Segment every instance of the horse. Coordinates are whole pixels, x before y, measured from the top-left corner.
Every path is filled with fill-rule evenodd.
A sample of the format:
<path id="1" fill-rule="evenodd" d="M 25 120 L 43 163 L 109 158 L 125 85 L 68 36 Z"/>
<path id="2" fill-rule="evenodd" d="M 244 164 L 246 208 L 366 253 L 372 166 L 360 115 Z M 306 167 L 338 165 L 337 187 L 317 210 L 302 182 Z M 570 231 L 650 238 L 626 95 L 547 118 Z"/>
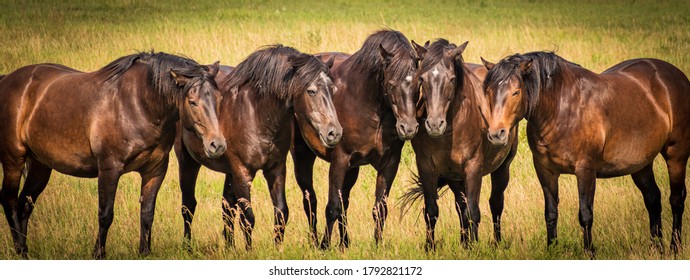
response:
<path id="1" fill-rule="evenodd" d="M 28 257 L 26 238 L 28 221 L 38 197 L 47 185 L 52 170 L 77 177 L 98 178 L 99 230 L 92 257 L 99 259 L 106 257 L 106 238 L 113 219 L 113 206 L 119 179 L 125 173 L 136 171 L 142 176 L 141 197 L 141 226 L 139 252 L 144 256 L 150 253 L 151 233 L 156 197 L 167 170 L 169 157 L 175 137 L 175 124 L 180 120 L 203 144 L 204 153 L 210 157 L 220 156 L 225 150 L 225 140 L 219 129 L 215 108 L 219 94 L 214 78 L 217 71 L 217 63 L 209 67 L 200 65 L 192 60 L 164 53 L 150 52 L 121 57 L 95 72 L 86 73 L 58 64 L 39 64 L 22 67 L 0 80 L 0 157 L 4 175 L 0 198 L 12 235 L 17 253 Z M 24 167 L 27 171 L 23 188 L 18 197 L 20 181 Z"/>
<path id="2" fill-rule="evenodd" d="M 326 65 L 312 55 L 304 54 L 288 46 L 276 45 L 266 47 L 253 53 L 228 73 L 224 80 L 218 81 L 223 98 L 219 106 L 219 124 L 230 145 L 223 156 L 213 159 L 204 155 L 201 144 L 191 131 L 180 126 L 175 144 L 175 150 L 180 167 L 179 179 L 182 192 L 182 214 L 184 221 L 184 234 L 186 242 L 191 240 L 191 224 L 196 207 L 195 190 L 196 179 L 201 165 L 226 174 L 222 201 L 225 240 L 229 246 L 234 246 L 234 220 L 238 212 L 246 241 L 246 249 L 252 249 L 251 235 L 256 221 L 251 206 L 250 187 L 256 172 L 261 169 L 268 184 L 274 209 L 275 229 L 275 245 L 281 244 L 284 238 L 285 226 L 288 220 L 288 208 L 285 196 L 286 159 L 290 148 L 292 123 L 295 116 L 304 120 L 303 125 L 317 132 L 321 145 L 332 147 L 341 140 L 342 130 L 332 100 L 335 89 L 329 69 L 330 65 Z"/>
<path id="3" fill-rule="evenodd" d="M 496 64 L 481 59 L 489 71 L 484 84 L 484 90 L 489 100 L 490 106 L 488 138 L 497 146 L 504 145 L 513 131 L 508 129 L 517 125 L 521 119 L 527 119 L 527 139 L 533 155 L 533 162 L 545 199 L 545 216 L 548 246 L 557 240 L 558 202 L 558 179 L 561 173 L 576 175 L 579 197 L 579 221 L 583 234 L 585 252 L 593 256 L 594 248 L 592 244 L 593 202 L 597 178 L 606 178 L 630 175 L 642 194 L 649 217 L 651 239 L 661 250 L 661 195 L 655 179 L 652 165 L 654 159 L 660 152 L 667 164 L 670 181 L 670 201 L 673 217 L 673 225 L 670 249 L 676 253 L 681 246 L 682 217 L 686 195 L 686 166 L 690 153 L 690 85 L 686 75 L 676 67 L 665 61 L 647 58 L 624 61 L 598 74 L 566 60 L 552 52 L 533 52 L 506 57 Z"/>
<path id="4" fill-rule="evenodd" d="M 291 153 L 294 163 L 294 173 L 303 195 L 304 210 L 310 225 L 311 237 L 314 244 L 318 246 L 316 210 L 317 201 L 313 186 L 313 165 L 317 156 L 329 162 L 329 197 L 325 213 L 327 226 L 320 246 L 323 250 L 329 247 L 333 226 L 338 220 L 340 232 L 340 244 L 345 247 L 349 246 L 349 238 L 346 228 L 346 214 L 349 203 L 349 194 L 357 179 L 360 165 L 371 164 L 377 171 L 375 202 L 372 214 L 376 225 L 374 235 L 377 245 L 381 237 L 384 224 L 388 212 L 386 200 L 397 171 L 404 142 L 412 138 L 418 130 L 418 125 L 415 115 L 415 103 L 418 96 L 418 86 L 413 77 L 417 69 L 417 57 L 408 40 L 401 32 L 392 30 L 380 30 L 367 37 L 361 48 L 349 57 L 345 53 L 335 57 L 345 58 L 339 65 L 335 65 L 331 69 L 338 92 L 333 99 L 340 122 L 343 127 L 343 140 L 334 147 L 327 147 L 319 143 L 317 134 L 304 125 L 297 125 L 305 121 L 298 116 L 295 121 Z"/>
<path id="5" fill-rule="evenodd" d="M 420 81 L 422 92 L 421 104 L 424 113 L 420 119 L 420 123 L 424 123 L 425 129 L 412 139 L 412 146 L 415 152 L 418 171 L 417 186 L 407 191 L 402 198 L 403 213 L 417 199 L 424 197 L 424 216 L 427 228 L 425 250 L 435 250 L 435 227 L 439 212 L 437 202 L 439 189 L 447 185 L 454 194 L 456 210 L 459 216 L 461 228 L 461 240 L 464 244 L 478 240 L 478 228 L 480 221 L 479 199 L 481 188 L 482 177 L 490 173 L 492 183 L 491 196 L 489 200 L 492 215 L 495 241 L 501 242 L 501 218 L 504 206 L 504 192 L 508 184 L 510 175 L 509 167 L 517 151 L 518 142 L 517 133 L 513 133 L 504 146 L 495 146 L 485 137 L 487 126 L 482 115 L 488 110 L 482 89 L 485 71 L 481 65 L 464 63 L 462 53 L 469 42 L 458 46 L 449 42 L 445 39 L 439 39 L 430 45 L 422 46 L 412 42 L 421 60 L 421 65 L 416 77 Z M 517 131 L 517 125 L 511 131 Z"/>

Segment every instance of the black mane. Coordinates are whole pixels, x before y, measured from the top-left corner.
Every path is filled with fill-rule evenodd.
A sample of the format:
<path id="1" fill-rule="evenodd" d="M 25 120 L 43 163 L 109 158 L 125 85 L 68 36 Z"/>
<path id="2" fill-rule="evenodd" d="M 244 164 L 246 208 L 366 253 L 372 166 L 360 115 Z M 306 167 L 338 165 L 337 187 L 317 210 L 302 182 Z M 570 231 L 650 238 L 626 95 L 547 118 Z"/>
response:
<path id="1" fill-rule="evenodd" d="M 311 82 L 317 78 L 320 73 L 324 73 L 330 75 L 329 69 L 319 60 L 314 56 L 302 53 L 293 48 L 281 45 L 273 45 L 262 48 L 256 51 L 239 64 L 233 70 L 224 83 L 225 87 L 233 91 L 243 86 L 248 86 L 252 88 L 260 95 L 265 95 L 274 96 L 281 100 L 292 98 L 297 94 L 305 91 Z"/>
<path id="2" fill-rule="evenodd" d="M 171 102 L 176 103 L 183 98 L 188 89 L 196 84 L 200 81 L 206 81 L 212 83 L 215 87 L 215 81 L 208 72 L 208 67 L 199 64 L 195 61 L 190 59 L 161 52 L 156 53 L 152 52 L 142 52 L 119 58 L 105 66 L 96 72 L 101 74 L 105 81 L 116 81 L 129 69 L 137 62 L 144 63 L 147 67 L 147 76 L 149 86 L 162 97 Z M 171 75 L 171 69 L 175 69 L 178 73 L 188 77 L 199 78 L 189 83 L 183 88 L 179 88 Z"/>
<path id="3" fill-rule="evenodd" d="M 384 66 L 384 62 L 380 54 L 379 46 L 383 46 L 385 50 L 395 55 L 389 63 L 388 68 L 392 70 L 391 77 L 403 78 L 411 68 L 416 67 L 417 60 L 414 51 L 407 38 L 401 32 L 393 30 L 380 30 L 369 36 L 365 41 L 360 49 L 352 55 L 352 62 L 349 70 L 354 73 L 362 73 L 366 75 L 374 74 L 379 81 L 383 81 Z"/>
<path id="4" fill-rule="evenodd" d="M 420 70 L 418 73 L 422 74 L 430 71 L 433 67 L 444 59 L 450 59 L 453 64 L 456 78 L 455 80 L 456 86 L 456 90 L 461 90 L 464 83 L 464 74 L 463 59 L 461 55 L 459 60 L 448 57 L 447 52 L 456 48 L 457 46 L 449 42 L 448 40 L 440 38 L 438 39 L 429 46 L 426 53 L 421 61 Z"/>
<path id="5" fill-rule="evenodd" d="M 554 88 L 554 83 L 563 76 L 560 62 L 572 64 L 554 53 L 541 51 L 522 54 L 517 54 L 504 58 L 493 67 L 488 73 L 484 82 L 484 90 L 491 89 L 496 90 L 500 83 L 509 79 L 512 75 L 516 75 L 526 93 L 528 100 L 527 116 L 530 116 L 537 104 L 540 98 L 540 94 Z M 520 71 L 519 68 L 520 64 L 531 60 L 532 64 L 528 72 L 521 75 L 517 75 Z"/>

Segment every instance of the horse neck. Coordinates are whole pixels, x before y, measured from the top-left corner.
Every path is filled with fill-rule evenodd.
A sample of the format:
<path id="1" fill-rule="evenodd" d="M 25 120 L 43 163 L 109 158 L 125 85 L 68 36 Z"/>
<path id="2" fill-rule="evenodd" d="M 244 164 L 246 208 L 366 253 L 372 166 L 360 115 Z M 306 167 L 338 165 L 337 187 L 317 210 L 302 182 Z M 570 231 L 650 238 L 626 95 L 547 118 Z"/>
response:
<path id="1" fill-rule="evenodd" d="M 454 123 L 463 123 L 474 122 L 478 119 L 477 117 L 481 118 L 479 110 L 484 110 L 484 112 L 488 112 L 488 103 L 483 95 L 482 89 L 476 86 L 481 84 L 477 77 L 472 74 L 464 65 L 463 83 L 462 87 L 458 87 L 449 108 L 448 119 L 449 124 Z M 464 114 L 458 114 L 458 112 L 462 112 Z"/>
<path id="2" fill-rule="evenodd" d="M 567 82 L 574 78 L 570 70 L 565 70 L 567 66 L 561 65 L 562 69 L 561 74 L 554 78 L 552 89 L 541 89 L 539 93 L 539 99 L 532 110 L 531 114 L 524 117 L 528 121 L 530 129 L 538 131 L 540 135 L 544 136 L 555 130 L 560 126 L 567 126 L 569 122 L 578 121 L 579 117 L 572 116 L 573 111 L 568 107 L 577 105 L 578 94 L 576 93 L 577 87 L 569 86 L 575 84 Z"/>
<path id="3" fill-rule="evenodd" d="M 272 138 L 276 137 L 280 133 L 284 132 L 285 128 L 289 128 L 292 115 L 294 115 L 294 108 L 287 100 L 281 100 L 274 96 L 260 96 L 256 92 L 250 91 L 241 91 L 240 94 L 245 94 L 239 106 L 247 106 L 244 108 L 251 108 L 253 123 L 258 133 L 266 135 Z M 228 108 L 238 108 L 236 107 L 225 107 Z M 238 107 L 238 104 L 233 105 Z"/>
<path id="4" fill-rule="evenodd" d="M 156 126 L 161 128 L 161 131 L 166 131 L 171 128 L 174 132 L 174 125 L 180 119 L 178 106 L 174 98 L 170 98 L 161 94 L 144 82 L 139 82 L 139 78 L 147 76 L 136 73 L 139 71 L 146 71 L 145 67 L 139 68 L 135 65 L 129 72 L 121 77 L 122 81 L 118 82 L 121 102 L 128 103 L 122 105 L 129 107 L 129 112 L 134 111 L 131 117 L 144 121 L 148 121 Z M 131 84 L 138 84 L 133 90 Z M 168 93 L 166 94 L 174 95 L 180 93 Z M 126 87 L 125 84 L 130 84 Z"/>

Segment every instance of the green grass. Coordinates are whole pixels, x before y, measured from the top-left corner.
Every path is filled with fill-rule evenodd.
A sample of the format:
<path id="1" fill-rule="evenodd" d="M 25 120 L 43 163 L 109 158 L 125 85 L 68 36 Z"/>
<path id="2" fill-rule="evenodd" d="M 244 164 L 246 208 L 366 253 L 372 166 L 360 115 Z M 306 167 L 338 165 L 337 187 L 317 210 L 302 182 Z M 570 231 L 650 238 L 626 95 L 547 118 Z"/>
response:
<path id="1" fill-rule="evenodd" d="M 337 1 L 333 2 L 233 1 L 206 1 L 166 1 L 147 3 L 134 1 L 0 1 L 0 73 L 7 73 L 24 65 L 47 62 L 59 63 L 85 71 L 93 71 L 121 56 L 150 49 L 189 56 L 204 64 L 219 60 L 224 64 L 234 65 L 262 45 L 280 43 L 308 52 L 334 51 L 355 52 L 368 34 L 386 26 L 402 31 L 407 37 L 420 43 L 442 37 L 456 43 L 471 41 L 464 55 L 466 61 L 478 63 L 481 56 L 493 62 L 513 53 L 537 50 L 555 50 L 563 57 L 595 71 L 602 71 L 616 63 L 630 58 L 653 57 L 671 62 L 690 74 L 690 3 L 686 1 L 476 1 Z M 385 244 L 374 246 L 371 211 L 373 205 L 375 173 L 371 167 L 364 167 L 353 191 L 349 215 L 352 244 L 348 250 L 321 251 L 310 246 L 300 196 L 289 161 L 287 186 L 288 204 L 291 210 L 285 244 L 277 249 L 273 244 L 272 207 L 265 182 L 260 174 L 252 186 L 252 198 L 257 222 L 254 234 L 255 249 L 247 253 L 241 233 L 237 237 L 238 248 L 226 248 L 223 241 L 220 210 L 223 175 L 202 168 L 197 187 L 198 206 L 193 229 L 193 250 L 190 254 L 182 246 L 182 223 L 176 161 L 172 161 L 158 199 L 153 230 L 152 259 L 584 259 L 580 228 L 577 219 L 578 200 L 574 176 L 561 176 L 560 197 L 559 244 L 547 250 L 542 193 L 531 164 L 531 155 L 525 141 L 523 125 L 520 150 L 511 168 L 512 179 L 506 193 L 506 206 L 503 221 L 504 243 L 493 245 L 488 204 L 489 178 L 485 178 L 481 202 L 480 242 L 469 249 L 459 244 L 459 225 L 451 193 L 439 199 L 440 219 L 437 228 L 438 251 L 426 254 L 423 249 L 425 227 L 419 203 L 402 219 L 396 201 L 410 185 L 411 173 L 416 170 L 412 149 L 406 146 L 399 172 L 392 190 L 390 214 L 384 233 Z M 47 189 L 39 199 L 29 226 L 29 247 L 33 259 L 90 259 L 97 228 L 97 181 L 54 174 Z M 650 246 L 647 215 L 641 195 L 629 177 L 598 180 L 595 202 L 594 242 L 600 259 L 674 259 L 672 253 L 659 254 Z M 115 259 L 138 259 L 140 177 L 129 173 L 121 181 L 115 205 L 115 217 L 108 239 L 108 257 Z M 655 172 L 662 191 L 664 246 L 668 247 L 671 224 L 667 173 L 663 160 L 656 159 Z M 319 233 L 323 233 L 324 209 L 327 198 L 327 164 L 318 160 L 315 173 L 319 205 Z M 6 221 L 0 223 L 0 259 L 16 259 Z M 686 213 L 683 240 L 690 243 L 690 219 Z M 688 244 L 676 258 L 690 259 Z"/>

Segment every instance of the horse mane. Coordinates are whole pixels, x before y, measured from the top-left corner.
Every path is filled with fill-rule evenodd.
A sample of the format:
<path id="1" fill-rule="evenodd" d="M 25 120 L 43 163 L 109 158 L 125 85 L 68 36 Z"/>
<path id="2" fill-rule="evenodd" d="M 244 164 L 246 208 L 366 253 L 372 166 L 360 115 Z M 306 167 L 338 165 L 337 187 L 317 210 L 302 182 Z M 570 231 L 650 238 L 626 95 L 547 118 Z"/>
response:
<path id="1" fill-rule="evenodd" d="M 439 38 L 428 47 L 426 53 L 421 61 L 420 70 L 418 73 L 424 73 L 430 71 L 437 64 L 444 59 L 448 58 L 447 52 L 456 48 L 457 46 L 442 38 Z M 456 90 L 462 90 L 464 83 L 464 68 L 463 66 L 464 60 L 460 54 L 460 60 L 449 58 L 453 64 L 456 78 L 455 80 L 456 86 Z"/>
<path id="2" fill-rule="evenodd" d="M 538 51 L 524 54 L 517 54 L 504 58 L 493 67 L 488 73 L 484 82 L 484 89 L 497 89 L 502 82 L 506 81 L 513 75 L 517 75 L 518 80 L 522 83 L 524 89 L 528 100 L 527 116 L 530 116 L 538 103 L 542 93 L 551 91 L 555 86 L 555 82 L 559 80 L 563 77 L 563 71 L 562 64 L 578 65 L 565 60 L 553 52 Z M 523 63 L 531 60 L 532 64 L 528 72 L 520 74 L 519 66 Z"/>
<path id="3" fill-rule="evenodd" d="M 306 91 L 310 83 L 314 80 L 322 73 L 330 75 L 329 68 L 314 56 L 302 53 L 293 48 L 278 44 L 274 45 L 265 46 L 251 54 L 243 61 L 236 66 L 224 82 L 224 86 L 232 91 L 236 91 L 243 86 L 248 86 L 254 89 L 259 95 L 266 96 L 274 96 L 281 100 L 290 99 L 294 98 L 296 94 Z"/>
<path id="4" fill-rule="evenodd" d="M 392 58 L 388 67 L 393 71 L 392 76 L 399 77 L 408 74 L 403 72 L 412 67 L 416 66 L 417 61 L 414 50 L 406 37 L 400 32 L 395 30 L 385 29 L 371 34 L 364 42 L 361 48 L 351 56 L 352 62 L 349 66 L 349 72 L 354 73 L 361 73 L 365 75 L 373 74 L 379 81 L 383 81 L 384 62 L 380 54 L 379 46 L 383 46 L 384 49 L 394 55 Z"/>
<path id="5" fill-rule="evenodd" d="M 118 58 L 95 72 L 107 82 L 113 82 L 119 80 L 123 74 L 137 62 L 144 63 L 147 67 L 147 84 L 162 97 L 171 102 L 176 103 L 183 98 L 186 92 L 200 81 L 206 81 L 212 83 L 215 87 L 215 81 L 208 72 L 208 67 L 200 64 L 191 59 L 161 52 L 156 53 L 152 52 L 142 52 Z M 198 78 L 198 80 L 186 84 L 184 88 L 179 87 L 171 76 L 172 69 L 184 76 Z"/>

